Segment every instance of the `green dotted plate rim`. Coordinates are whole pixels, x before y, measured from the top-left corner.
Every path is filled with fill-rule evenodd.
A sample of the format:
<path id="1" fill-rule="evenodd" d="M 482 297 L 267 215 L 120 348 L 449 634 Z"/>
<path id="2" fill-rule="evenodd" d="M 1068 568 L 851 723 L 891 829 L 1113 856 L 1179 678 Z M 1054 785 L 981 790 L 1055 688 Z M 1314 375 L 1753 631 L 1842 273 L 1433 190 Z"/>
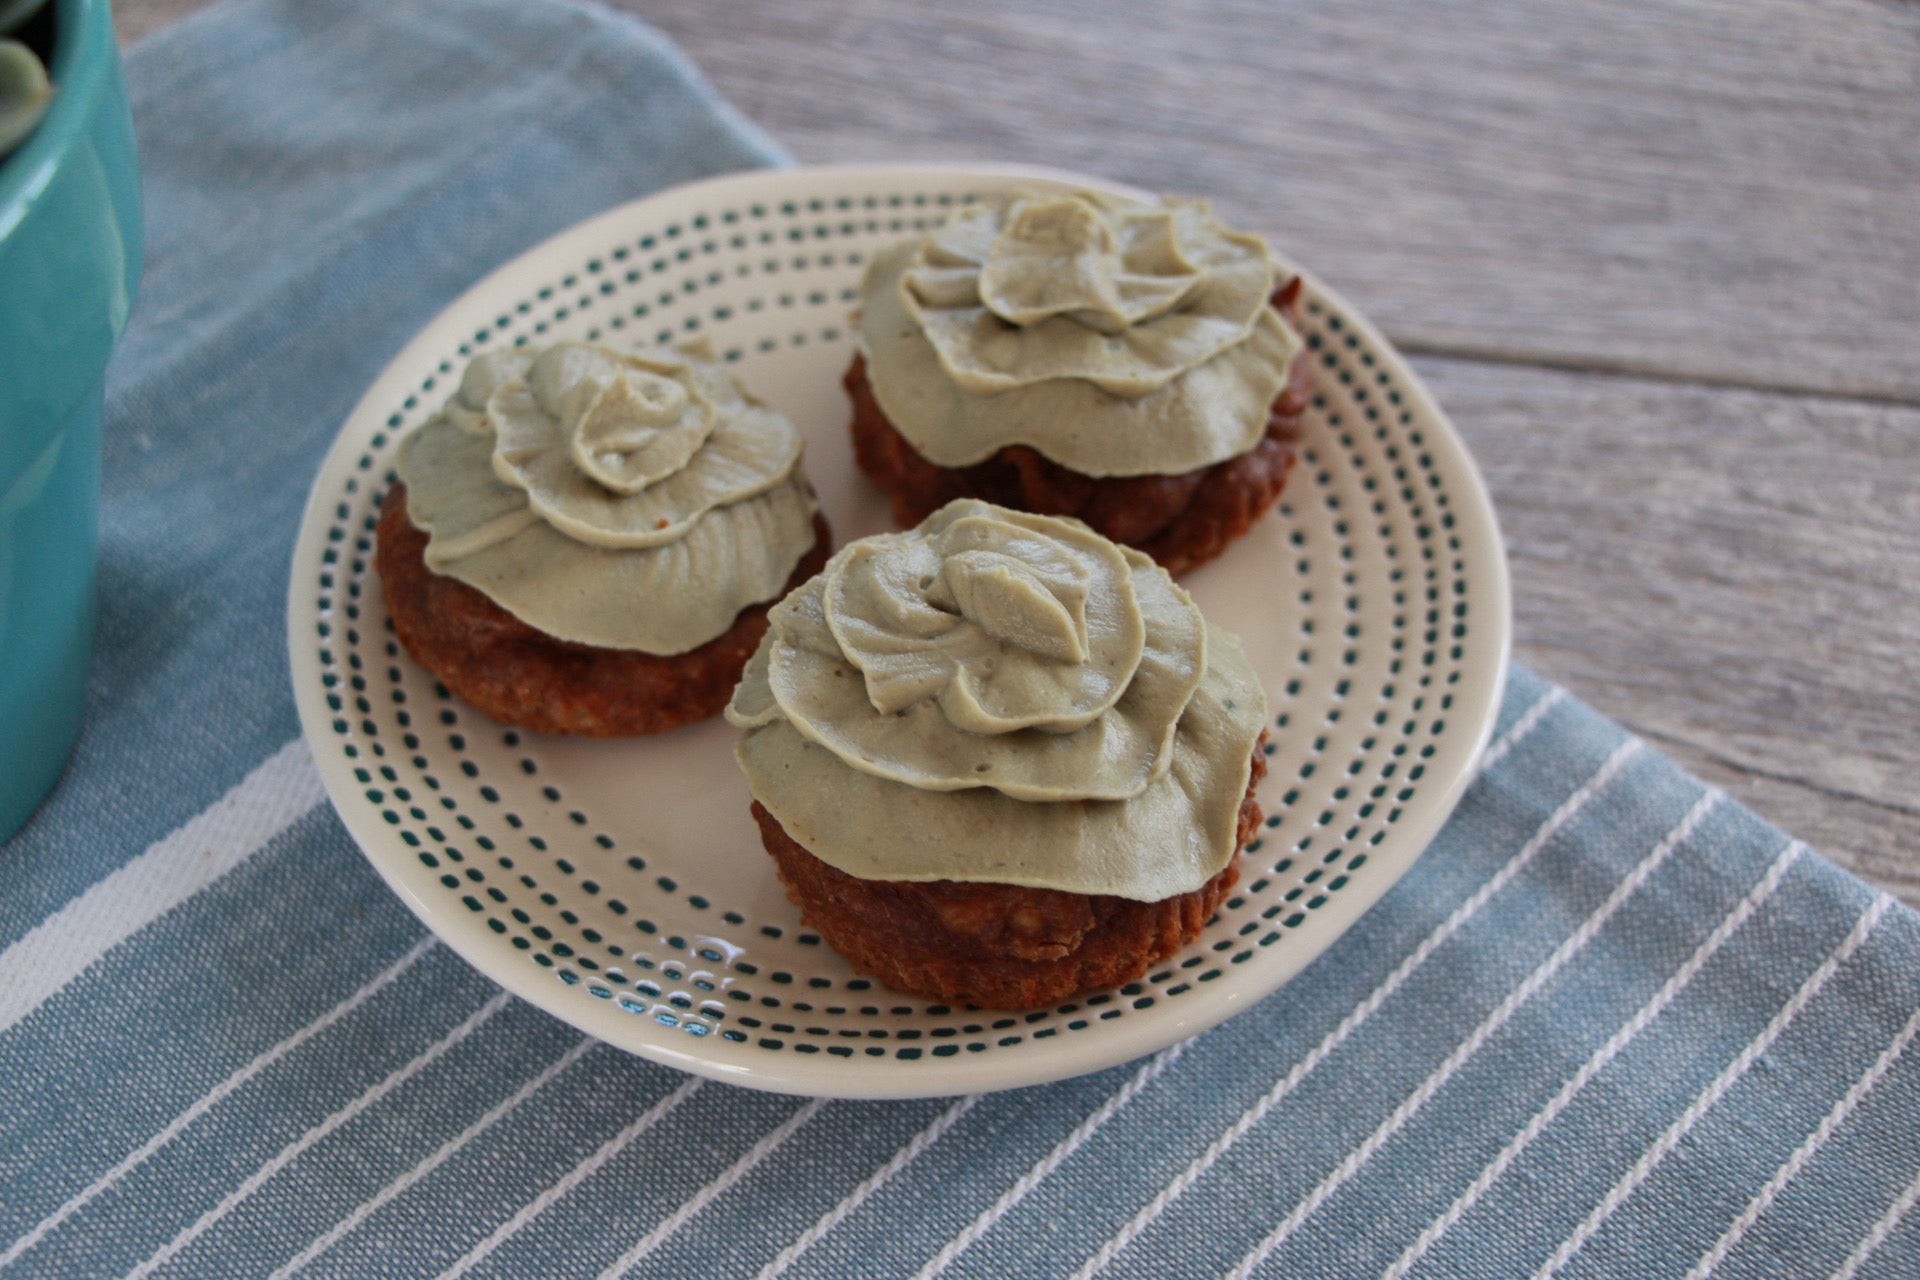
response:
<path id="1" fill-rule="evenodd" d="M 352 411 L 315 479 L 294 553 L 288 605 L 289 652 L 300 722 L 327 792 L 368 859 L 421 920 L 464 958 L 514 993 L 609 1043 L 699 1075 L 785 1093 L 866 1098 L 929 1096 L 1038 1084 L 1128 1061 L 1211 1027 L 1280 987 L 1314 959 L 1406 872 L 1457 803 L 1490 732 L 1505 676 L 1510 630 L 1508 573 L 1493 510 L 1472 459 L 1423 385 L 1365 320 L 1308 274 L 1302 321 L 1316 373 L 1313 430 L 1268 535 L 1277 563 L 1238 565 L 1294 584 L 1292 674 L 1266 672 L 1276 732 L 1261 796 L 1269 828 L 1248 847 L 1241 885 L 1197 943 L 1125 988 L 1023 1015 L 929 1005 L 855 976 L 793 917 L 756 919 L 681 885 L 684 870 L 625 852 L 622 836 L 569 802 L 548 741 L 498 726 L 461 705 L 407 660 L 387 630 L 368 562 L 392 444 L 444 400 L 466 356 L 496 344 L 587 334 L 611 341 L 664 342 L 703 334 L 742 368 L 804 346 L 837 378 L 852 345 L 845 319 L 866 246 L 925 226 L 970 195 L 1021 184 L 1115 186 L 1100 180 L 1022 165 L 827 168 L 752 172 L 689 184 L 614 209 L 563 232 L 489 274 L 408 342 Z M 531 826 L 507 793 L 516 786 L 539 809 Z M 1213 614 L 1204 579 L 1191 584 Z"/>

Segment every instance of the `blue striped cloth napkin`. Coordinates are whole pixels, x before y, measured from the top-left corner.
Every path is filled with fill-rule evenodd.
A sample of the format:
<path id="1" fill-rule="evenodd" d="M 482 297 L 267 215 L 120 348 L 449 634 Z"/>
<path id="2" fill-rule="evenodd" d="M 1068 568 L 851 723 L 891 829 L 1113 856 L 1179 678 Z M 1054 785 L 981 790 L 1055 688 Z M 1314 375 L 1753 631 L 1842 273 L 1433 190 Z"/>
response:
<path id="1" fill-rule="evenodd" d="M 325 803 L 296 727 L 282 637 L 286 566 L 307 483 L 350 404 L 391 353 L 479 272 L 585 215 L 666 184 L 782 158 L 654 34 L 605 12 L 542 0 L 245 0 L 190 19 L 132 52 L 129 66 L 151 224 L 146 285 L 109 388 L 101 629 L 87 730 L 65 783 L 0 861 L 0 1275 L 123 1276 L 1887 1276 L 1920 1274 L 1920 1052 L 1920 929 L 1912 912 L 1835 869 L 1536 677 L 1514 673 L 1484 770 L 1431 851 L 1353 931 L 1291 985 L 1222 1027 L 1145 1060 L 1043 1088 L 902 1103 L 819 1103 L 704 1083 L 600 1045 L 497 990 L 432 939 L 369 868 Z"/>

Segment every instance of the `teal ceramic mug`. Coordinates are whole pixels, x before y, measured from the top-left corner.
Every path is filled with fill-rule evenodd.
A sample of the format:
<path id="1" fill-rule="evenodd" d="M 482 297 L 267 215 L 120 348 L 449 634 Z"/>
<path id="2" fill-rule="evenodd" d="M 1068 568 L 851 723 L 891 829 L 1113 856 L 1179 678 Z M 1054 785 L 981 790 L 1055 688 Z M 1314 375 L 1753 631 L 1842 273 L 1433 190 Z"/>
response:
<path id="1" fill-rule="evenodd" d="M 79 733 L 91 642 L 104 371 L 128 315 L 141 264 L 142 242 L 134 141 L 108 0 L 52 0 L 53 37 L 48 69 L 55 95 L 33 135 L 0 164 L 0 841 L 16 833 L 56 781 Z"/>

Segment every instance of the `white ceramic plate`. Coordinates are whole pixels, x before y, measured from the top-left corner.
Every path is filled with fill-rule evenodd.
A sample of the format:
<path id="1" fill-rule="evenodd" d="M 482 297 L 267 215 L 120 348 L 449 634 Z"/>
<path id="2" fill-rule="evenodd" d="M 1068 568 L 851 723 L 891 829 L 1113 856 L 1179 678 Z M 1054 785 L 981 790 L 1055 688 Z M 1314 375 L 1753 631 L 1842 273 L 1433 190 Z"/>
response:
<path id="1" fill-rule="evenodd" d="M 998 1089 L 1063 1078 L 1139 1057 L 1216 1024 L 1272 992 L 1319 954 L 1406 871 L 1454 807 L 1488 734 L 1502 686 L 1509 635 L 1508 577 L 1493 512 L 1468 454 L 1417 378 L 1364 320 L 1309 277 L 1301 305 L 1317 392 L 1303 455 L 1280 505 L 1222 558 L 1186 580 L 1208 616 L 1239 634 L 1266 685 L 1275 718 L 1269 773 L 1260 793 L 1268 827 L 1246 853 L 1241 886 L 1196 943 L 1131 986 L 1024 1015 L 930 1005 L 863 979 L 798 921 L 762 851 L 723 720 L 652 739 L 610 742 L 552 738 L 506 729 L 446 694 L 393 640 L 371 565 L 372 537 L 396 441 L 441 406 L 471 354 L 503 345 L 578 336 L 642 345 L 707 335 L 753 391 L 791 416 L 808 440 L 807 463 L 839 541 L 888 528 L 884 503 L 852 466 L 841 377 L 852 352 L 848 318 L 863 265 L 876 247 L 929 226 L 969 197 L 1009 187 L 1089 180 L 1025 168 L 832 169 L 750 173 L 686 186 L 616 209 L 563 233 L 489 275 L 424 329 L 380 375 L 344 425 L 315 482 L 295 551 L 289 597 L 291 671 L 303 728 L 332 801 L 373 864 L 424 922 L 467 960 L 517 994 L 603 1040 L 680 1069 L 754 1088 L 827 1096 L 906 1097 Z"/>

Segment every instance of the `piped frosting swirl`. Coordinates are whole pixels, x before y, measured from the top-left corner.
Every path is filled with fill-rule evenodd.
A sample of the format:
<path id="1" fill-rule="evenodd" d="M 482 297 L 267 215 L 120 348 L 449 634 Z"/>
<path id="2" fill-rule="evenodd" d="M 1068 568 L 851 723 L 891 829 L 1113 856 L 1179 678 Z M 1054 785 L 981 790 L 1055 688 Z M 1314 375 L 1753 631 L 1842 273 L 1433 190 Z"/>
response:
<path id="1" fill-rule="evenodd" d="M 436 572 L 466 582 L 541 632 L 587 645 L 668 654 L 686 652 L 726 631 L 742 608 L 776 596 L 812 542 L 816 501 L 800 469 L 801 440 L 785 417 L 756 402 L 726 371 L 696 351 L 633 354 L 585 342 L 563 342 L 538 352 L 511 350 L 476 357 L 443 412 L 402 442 L 396 462 L 413 521 L 429 534 L 426 562 Z"/>
<path id="2" fill-rule="evenodd" d="M 1178 473 L 1215 463 L 1250 449 L 1265 431 L 1269 407 L 1283 386 L 1301 340 L 1270 305 L 1278 271 L 1260 237 L 1227 229 L 1198 201 L 1138 202 L 1087 190 L 1016 193 L 968 206 L 923 240 L 902 243 L 876 256 L 864 283 L 860 340 L 874 394 L 893 425 L 927 458 L 943 466 L 971 466 L 1010 444 L 1027 444 L 1060 464 L 1093 476 Z"/>
<path id="3" fill-rule="evenodd" d="M 1233 856 L 1252 747 L 1264 722 L 1264 696 L 1232 637 L 1209 627 L 1188 595 L 1145 556 L 1107 541 L 1079 523 L 963 500 L 947 505 L 914 530 L 856 541 L 770 612 L 770 631 L 744 674 L 727 716 L 747 732 L 736 752 L 755 796 L 807 849 L 841 870 L 866 878 L 984 880 L 1156 900 L 1200 887 Z"/>

